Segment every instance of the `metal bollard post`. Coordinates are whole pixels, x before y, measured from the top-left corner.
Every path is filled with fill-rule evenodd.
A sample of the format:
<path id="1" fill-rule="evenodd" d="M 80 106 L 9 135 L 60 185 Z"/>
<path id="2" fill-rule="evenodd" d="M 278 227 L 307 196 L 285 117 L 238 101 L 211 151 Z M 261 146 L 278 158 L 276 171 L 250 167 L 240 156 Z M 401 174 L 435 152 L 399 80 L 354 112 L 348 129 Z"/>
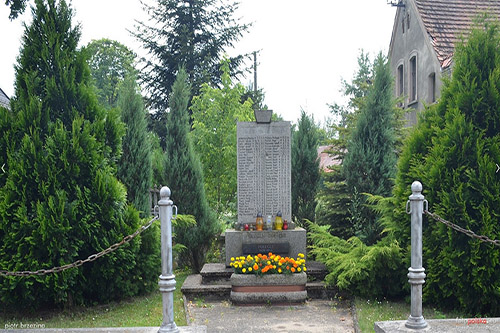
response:
<path id="1" fill-rule="evenodd" d="M 411 313 L 405 324 L 406 328 L 417 329 L 422 329 L 427 327 L 428 325 L 422 314 L 422 285 L 425 281 L 425 270 L 422 266 L 422 215 L 424 202 L 427 203 L 422 194 L 422 184 L 415 180 L 411 186 L 412 193 L 407 204 L 407 213 L 411 215 L 411 266 L 408 270 L 409 283 L 411 284 Z M 410 204 L 410 211 L 408 211 L 408 204 Z"/>
<path id="2" fill-rule="evenodd" d="M 180 332 L 174 321 L 173 298 L 173 294 L 176 286 L 175 275 L 173 274 L 172 255 L 172 228 L 171 223 L 173 202 L 169 199 L 171 192 L 167 186 L 161 188 L 160 193 L 160 199 L 158 202 L 161 227 L 161 258 L 162 272 L 159 278 L 159 289 L 162 294 L 163 316 L 163 321 L 158 333 L 175 332 Z"/>

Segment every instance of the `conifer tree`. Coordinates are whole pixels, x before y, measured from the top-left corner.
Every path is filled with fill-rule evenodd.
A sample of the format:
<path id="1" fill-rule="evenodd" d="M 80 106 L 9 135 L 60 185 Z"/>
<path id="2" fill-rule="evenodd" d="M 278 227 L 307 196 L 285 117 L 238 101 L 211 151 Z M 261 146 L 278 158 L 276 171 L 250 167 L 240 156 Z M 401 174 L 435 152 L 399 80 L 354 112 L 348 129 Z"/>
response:
<path id="1" fill-rule="evenodd" d="M 293 132 L 291 152 L 291 169 L 292 191 L 292 216 L 301 222 L 305 219 L 315 221 L 315 212 L 316 202 L 315 198 L 320 178 L 318 152 L 317 154 L 318 140 L 317 127 L 314 122 L 314 118 L 306 114 L 304 110 L 301 110 L 301 115 L 298 124 L 298 130 Z"/>
<path id="2" fill-rule="evenodd" d="M 121 112 L 121 118 L 126 126 L 126 133 L 123 138 L 122 153 L 118 166 L 118 171 L 117 175 L 120 180 L 127 188 L 128 201 L 134 204 L 137 209 L 143 212 L 144 215 L 149 216 L 149 188 L 151 187 L 152 177 L 151 145 L 148 138 L 146 114 L 144 108 L 142 97 L 138 92 L 138 87 L 134 77 L 127 77 L 123 83 L 119 91 L 117 104 Z"/>
<path id="3" fill-rule="evenodd" d="M 166 112 L 177 70 L 181 67 L 185 68 L 191 88 L 191 97 L 199 94 L 202 84 L 220 85 L 221 72 L 219 64 L 228 48 L 232 47 L 248 29 L 249 25 L 240 23 L 234 15 L 239 3 L 217 0 L 158 0 L 155 5 L 143 5 L 150 16 L 149 22 L 139 22 L 135 35 L 150 55 L 144 64 L 144 68 L 141 72 L 141 78 L 144 82 L 150 105 L 157 112 L 152 115 L 152 128 L 159 135 L 163 149 L 164 147 Z M 243 56 L 239 55 L 230 59 L 232 77 L 241 74 L 241 67 L 243 63 Z"/>
<path id="4" fill-rule="evenodd" d="M 480 24 L 476 24 L 466 43 L 457 45 L 454 55 L 454 66 L 451 79 L 445 80 L 440 100 L 422 113 L 415 128 L 406 143 L 400 158 L 392 202 L 384 212 L 387 216 L 388 228 L 404 249 L 410 245 L 410 224 L 403 205 L 411 193 L 410 186 L 413 181 L 418 180 L 423 184 L 424 194 L 429 203 L 429 210 L 461 227 L 493 239 L 500 239 L 500 227 L 498 220 L 500 213 L 500 174 L 496 172 L 500 159 L 500 33 L 498 24 L 484 19 Z M 427 276 L 423 288 L 425 300 L 445 307 L 456 308 L 471 314 L 498 316 L 500 312 L 500 279 L 500 265 L 498 260 L 499 248 L 469 237 L 429 218 L 423 227 L 423 263 Z"/>
<path id="5" fill-rule="evenodd" d="M 205 193 L 201 164 L 195 152 L 189 132 L 190 127 L 189 123 L 188 104 L 190 93 L 187 75 L 184 69 L 180 69 L 173 86 L 170 101 L 170 110 L 168 114 L 165 156 L 165 183 L 172 191 L 172 199 L 179 208 L 179 213 L 193 215 L 197 223 L 196 228 L 190 228 L 180 227 L 176 228 L 176 240 L 187 247 L 191 263 L 195 271 L 200 271 L 205 261 L 205 255 L 214 236 L 219 230 L 215 217 L 208 204 Z"/>
<path id="6" fill-rule="evenodd" d="M 323 180 L 316 199 L 318 203 L 316 213 L 316 222 L 321 225 L 330 225 L 330 232 L 334 235 L 347 239 L 354 235 L 354 231 L 353 220 L 351 214 L 352 194 L 348 189 L 343 168 L 343 162 L 347 149 L 347 144 L 350 139 L 355 127 L 357 118 L 360 112 L 360 108 L 366 103 L 366 99 L 373 80 L 373 64 L 368 55 L 362 50 L 357 58 L 358 68 L 353 77 L 351 82 L 342 79 L 342 89 L 344 96 L 348 98 L 348 102 L 346 106 L 335 103 L 330 106 L 331 112 L 335 119 L 331 126 L 334 136 L 329 142 L 329 154 L 339 162 L 339 165 L 330 166 L 330 171 L 322 174 Z"/>
<path id="7" fill-rule="evenodd" d="M 16 70 L 16 87 L 13 101 L 6 166 L 8 170 L 4 185 L 0 189 L 0 269 L 9 271 L 46 269 L 67 264 L 101 251 L 134 231 L 138 226 L 139 220 L 137 212 L 126 204 L 126 190 L 114 175 L 120 152 L 123 127 L 116 112 L 109 112 L 99 107 L 90 79 L 90 75 L 84 54 L 76 50 L 81 30 L 71 24 L 72 12 L 64 0 L 36 0 L 31 25 L 26 28 Z M 135 241 L 91 263 L 59 273 L 35 277 L 13 277 L 0 279 L 1 305 L 35 309 L 45 305 L 85 304 L 131 296 L 143 290 L 144 281 L 140 281 L 139 276 L 154 278 L 154 266 L 141 266 L 149 272 L 138 271 L 135 259 L 141 242 Z"/>
<path id="8" fill-rule="evenodd" d="M 396 139 L 395 129 L 397 123 L 394 111 L 395 102 L 392 96 L 392 78 L 387 60 L 380 53 L 374 63 L 374 80 L 356 122 L 356 126 L 348 143 L 346 156 L 344 160 L 343 169 L 346 178 L 348 190 L 351 195 L 352 203 L 352 208 L 351 216 L 357 217 L 354 225 L 358 236 L 368 244 L 373 244 L 380 236 L 381 229 L 378 224 L 377 217 L 371 210 L 364 205 L 365 201 L 364 193 L 387 196 L 391 190 L 396 169 L 395 143 Z"/>

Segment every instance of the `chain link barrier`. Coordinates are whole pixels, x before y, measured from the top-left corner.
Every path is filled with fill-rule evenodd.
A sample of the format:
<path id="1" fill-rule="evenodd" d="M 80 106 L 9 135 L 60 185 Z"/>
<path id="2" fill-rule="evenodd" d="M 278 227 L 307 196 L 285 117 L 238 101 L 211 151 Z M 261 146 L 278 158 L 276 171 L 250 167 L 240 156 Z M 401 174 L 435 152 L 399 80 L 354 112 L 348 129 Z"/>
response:
<path id="1" fill-rule="evenodd" d="M 423 213 L 429 216 L 435 220 L 444 224 L 449 227 L 470 237 L 473 238 L 480 240 L 481 242 L 485 242 L 493 244 L 496 246 L 500 247 L 500 240 L 493 240 L 483 235 L 478 235 L 472 231 L 461 227 L 440 217 L 439 215 L 432 213 L 425 209 Z"/>
<path id="2" fill-rule="evenodd" d="M 134 233 L 126 236 L 119 242 L 115 243 L 106 249 L 98 253 L 91 255 L 85 259 L 76 261 L 70 264 L 67 264 L 62 266 L 54 267 L 50 269 L 42 269 L 35 271 L 12 271 L 0 270 L 0 276 L 17 276 L 21 277 L 32 276 L 39 276 L 53 273 L 57 273 L 68 269 L 81 266 L 86 263 L 94 261 L 97 259 L 114 251 L 124 244 L 129 242 L 133 239 L 151 226 L 153 222 L 159 219 L 159 215 L 157 215 L 153 218 L 146 224 L 137 229 Z M 157 205 L 155 211 L 155 213 L 157 209 Z"/>

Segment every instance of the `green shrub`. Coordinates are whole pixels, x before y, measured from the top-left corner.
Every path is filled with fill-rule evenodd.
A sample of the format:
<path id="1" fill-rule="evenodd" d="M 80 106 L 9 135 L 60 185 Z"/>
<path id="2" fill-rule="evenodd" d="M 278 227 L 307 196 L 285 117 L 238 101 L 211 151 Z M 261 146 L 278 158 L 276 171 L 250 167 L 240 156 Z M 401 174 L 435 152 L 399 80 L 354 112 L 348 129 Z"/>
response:
<path id="1" fill-rule="evenodd" d="M 322 226 L 309 222 L 310 231 L 308 235 L 313 244 L 309 254 L 325 264 L 329 272 L 325 279 L 326 284 L 337 286 L 340 290 L 347 290 L 356 295 L 372 298 L 393 297 L 401 295 L 406 277 L 405 273 L 406 269 L 403 265 L 403 252 L 396 241 L 384 241 L 368 247 L 358 237 L 353 237 L 346 241 L 329 233 L 329 226 Z"/>
<path id="2" fill-rule="evenodd" d="M 500 177 L 495 171 L 500 158 L 500 35 L 497 24 L 485 20 L 473 30 L 465 44 L 458 45 L 454 57 L 455 64 L 452 77 L 445 82 L 439 103 L 423 112 L 416 127 L 406 142 L 399 163 L 392 203 L 386 207 L 386 225 L 393 238 L 399 240 L 409 256 L 410 226 L 404 207 L 410 193 L 410 185 L 415 179 L 422 182 L 425 196 L 429 203 L 429 210 L 462 227 L 493 239 L 500 239 Z M 444 306 L 463 310 L 472 314 L 500 315 L 500 251 L 491 244 L 481 242 L 455 231 L 436 221 L 424 219 L 423 232 L 423 263 L 427 276 L 423 289 L 425 301 Z"/>
<path id="3" fill-rule="evenodd" d="M 12 111 L 0 110 L 0 126 L 8 132 L 2 134 L 1 144 L 3 149 L 8 141 L 6 155 L 1 155 L 8 171 L 0 181 L 0 254 L 0 269 L 10 271 L 47 269 L 71 263 L 101 251 L 135 231 L 140 223 L 138 212 L 126 203 L 126 189 L 116 178 L 116 163 L 120 155 L 123 127 L 117 112 L 105 110 L 99 106 L 90 83 L 90 75 L 84 55 L 76 49 L 81 31 L 71 24 L 71 12 L 64 0 L 37 0 L 32 23 L 26 28 L 16 73 L 16 92 L 11 104 Z M 0 303 L 2 307 L 15 307 L 33 310 L 47 306 L 64 306 L 102 302 L 134 295 L 145 289 L 140 277 L 156 281 L 155 268 L 152 264 L 137 265 L 140 249 L 152 251 L 141 255 L 154 255 L 158 242 L 151 241 L 150 248 L 142 247 L 140 237 L 91 263 L 59 273 L 30 277 L 0 277 Z M 10 125 L 5 128 L 5 118 Z"/>

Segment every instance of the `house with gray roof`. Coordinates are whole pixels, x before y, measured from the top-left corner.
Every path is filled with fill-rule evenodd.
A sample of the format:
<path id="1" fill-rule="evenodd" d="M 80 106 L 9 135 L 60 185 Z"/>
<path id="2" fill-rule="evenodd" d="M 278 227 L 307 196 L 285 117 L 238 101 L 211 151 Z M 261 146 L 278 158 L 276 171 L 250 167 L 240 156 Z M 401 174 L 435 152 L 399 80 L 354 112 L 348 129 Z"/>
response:
<path id="1" fill-rule="evenodd" d="M 434 103 L 440 96 L 443 75 L 449 74 L 453 66 L 453 55 L 455 46 L 462 36 L 466 37 L 475 18 L 479 15 L 486 12 L 500 19 L 500 0 L 392 0 L 391 4 L 398 7 L 396 13 L 388 55 L 392 72 L 395 78 L 395 96 L 403 99 L 401 106 L 407 109 L 407 121 L 410 126 L 416 123 L 416 114 L 426 106 Z"/>
<path id="2" fill-rule="evenodd" d="M 10 99 L 0 87 L 0 106 L 4 107 L 8 109 L 10 109 Z"/>

